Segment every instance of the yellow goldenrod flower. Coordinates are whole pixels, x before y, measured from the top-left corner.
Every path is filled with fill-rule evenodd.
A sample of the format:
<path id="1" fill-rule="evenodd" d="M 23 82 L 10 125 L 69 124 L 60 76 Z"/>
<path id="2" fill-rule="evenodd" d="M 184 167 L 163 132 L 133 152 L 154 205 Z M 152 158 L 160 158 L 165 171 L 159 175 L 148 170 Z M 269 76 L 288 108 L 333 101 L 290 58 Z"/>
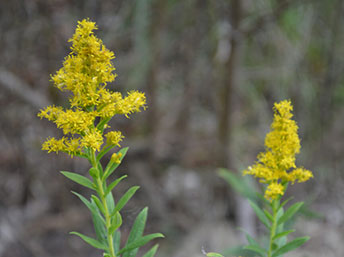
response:
<path id="1" fill-rule="evenodd" d="M 111 131 L 109 132 L 105 135 L 107 139 L 107 144 L 116 146 L 120 146 L 119 142 L 124 138 L 121 132 L 119 131 Z"/>
<path id="2" fill-rule="evenodd" d="M 300 140 L 297 133 L 298 127 L 296 123 L 292 118 L 293 116 L 292 112 L 293 108 L 289 100 L 285 100 L 274 104 L 274 119 L 271 126 L 271 131 L 266 135 L 265 142 L 266 151 L 257 155 L 257 163 L 244 171 L 244 175 L 249 174 L 254 176 L 260 178 L 260 182 L 264 183 L 268 185 L 265 193 L 265 197 L 271 200 L 283 195 L 285 190 L 284 184 L 290 182 L 304 182 L 313 177 L 312 172 L 302 168 L 297 168 L 295 162 L 295 155 L 300 152 Z"/>
<path id="3" fill-rule="evenodd" d="M 65 59 L 63 63 L 63 67 L 50 77 L 55 87 L 62 91 L 68 91 L 71 93 L 69 99 L 70 109 L 65 109 L 61 107 L 49 106 L 39 112 L 38 117 L 47 119 L 55 123 L 58 128 L 62 129 L 65 136 L 61 139 L 50 138 L 43 144 L 42 149 L 51 152 L 65 152 L 72 156 L 78 154 L 82 154 L 85 148 L 90 148 L 95 151 L 99 151 L 103 143 L 103 130 L 109 127 L 107 123 L 116 113 L 127 116 L 135 112 L 140 112 L 141 108 L 145 109 L 146 99 L 144 93 L 133 91 L 129 92 L 127 96 L 123 98 L 122 94 L 118 92 L 112 92 L 106 89 L 107 83 L 113 82 L 117 75 L 113 73 L 115 69 L 111 61 L 115 58 L 114 53 L 106 48 L 101 40 L 96 37 L 93 31 L 97 29 L 96 24 L 88 19 L 80 20 L 73 36 L 68 42 L 72 42 L 71 52 Z M 120 132 L 110 132 L 106 134 L 108 144 L 118 146 L 123 137 Z M 101 127 L 98 131 L 97 124 L 103 122 Z"/>
<path id="4" fill-rule="evenodd" d="M 96 129 L 95 130 L 85 135 L 81 140 L 81 145 L 84 147 L 88 147 L 94 150 L 95 151 L 99 151 L 101 146 L 103 142 L 103 137 L 101 133 L 101 132 Z"/>

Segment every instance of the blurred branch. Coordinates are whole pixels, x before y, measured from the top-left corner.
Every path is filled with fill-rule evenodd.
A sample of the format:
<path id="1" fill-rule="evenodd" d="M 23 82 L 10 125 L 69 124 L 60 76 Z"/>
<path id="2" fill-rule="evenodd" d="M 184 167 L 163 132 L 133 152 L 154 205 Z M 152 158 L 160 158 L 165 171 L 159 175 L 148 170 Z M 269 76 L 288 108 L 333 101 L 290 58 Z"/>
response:
<path id="1" fill-rule="evenodd" d="M 38 108 L 42 108 L 45 106 L 49 105 L 49 101 L 48 100 L 44 95 L 38 92 L 31 89 L 30 86 L 14 74 L 11 72 L 3 68 L 0 68 L 0 85 L 6 89 L 11 93 L 17 96 L 26 102 L 34 107 Z"/>
<path id="2" fill-rule="evenodd" d="M 246 37 L 251 37 L 255 35 L 257 33 L 265 26 L 269 23 L 275 21 L 283 14 L 285 10 L 291 6 L 293 4 L 302 2 L 303 1 L 293 0 L 281 0 L 280 2 L 279 0 L 279 5 L 270 13 L 264 14 L 257 18 L 256 20 L 251 27 L 244 29 L 243 28 L 242 34 Z"/>

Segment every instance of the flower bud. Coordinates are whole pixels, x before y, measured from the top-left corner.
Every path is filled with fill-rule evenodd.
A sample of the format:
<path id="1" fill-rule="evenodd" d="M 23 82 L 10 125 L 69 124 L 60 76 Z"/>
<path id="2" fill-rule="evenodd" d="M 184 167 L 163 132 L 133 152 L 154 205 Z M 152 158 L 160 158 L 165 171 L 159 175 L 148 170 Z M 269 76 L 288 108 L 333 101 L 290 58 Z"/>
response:
<path id="1" fill-rule="evenodd" d="M 111 158 L 111 162 L 118 164 L 120 164 L 122 155 L 122 153 L 114 153 Z"/>

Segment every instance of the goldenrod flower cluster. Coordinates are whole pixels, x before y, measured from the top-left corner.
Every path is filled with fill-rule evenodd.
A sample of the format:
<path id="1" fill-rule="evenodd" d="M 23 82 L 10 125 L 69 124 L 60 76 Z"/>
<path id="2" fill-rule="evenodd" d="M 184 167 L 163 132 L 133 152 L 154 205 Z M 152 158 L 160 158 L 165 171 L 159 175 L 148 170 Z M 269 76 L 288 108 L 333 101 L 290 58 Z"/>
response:
<path id="1" fill-rule="evenodd" d="M 275 199 L 283 195 L 285 191 L 285 187 L 288 182 L 302 182 L 306 181 L 313 176 L 312 172 L 301 167 L 296 167 L 295 162 L 295 155 L 300 152 L 300 140 L 297 133 L 298 127 L 296 123 L 292 118 L 293 114 L 292 113 L 293 107 L 289 100 L 285 100 L 275 104 L 273 109 L 274 111 L 274 117 L 270 132 L 266 135 L 265 142 L 266 151 L 261 153 L 257 156 L 258 161 L 252 166 L 248 167 L 248 169 L 244 171 L 244 175 L 249 174 L 254 176 L 260 178 L 260 182 L 267 184 L 267 187 L 265 191 L 265 198 L 270 200 Z"/>
<path id="2" fill-rule="evenodd" d="M 52 80 L 54 84 L 59 90 L 72 92 L 69 99 L 71 109 L 65 109 L 61 107 L 49 106 L 39 112 L 38 116 L 41 118 L 46 118 L 56 124 L 57 128 L 62 129 L 64 135 L 61 139 L 49 138 L 43 143 L 42 149 L 51 152 L 66 152 L 72 156 L 81 154 L 85 149 L 89 148 L 95 151 L 99 151 L 104 141 L 103 136 L 103 131 L 107 126 L 107 122 L 118 113 L 127 116 L 135 112 L 139 112 L 141 108 L 145 108 L 146 100 L 144 93 L 133 91 L 129 92 L 127 96 L 123 97 L 121 93 L 109 91 L 106 87 L 107 83 L 114 81 L 116 74 L 113 73 L 115 69 L 112 62 L 115 57 L 113 52 L 107 49 L 104 45 L 102 41 L 95 36 L 93 31 L 97 29 L 95 23 L 87 19 L 79 21 L 74 36 L 68 41 L 72 42 L 71 52 L 65 59 L 63 63 L 63 67 L 52 76 Z M 123 139 L 121 132 L 117 131 L 111 131 L 106 134 L 107 144 L 113 146 L 119 146 L 119 142 Z"/>

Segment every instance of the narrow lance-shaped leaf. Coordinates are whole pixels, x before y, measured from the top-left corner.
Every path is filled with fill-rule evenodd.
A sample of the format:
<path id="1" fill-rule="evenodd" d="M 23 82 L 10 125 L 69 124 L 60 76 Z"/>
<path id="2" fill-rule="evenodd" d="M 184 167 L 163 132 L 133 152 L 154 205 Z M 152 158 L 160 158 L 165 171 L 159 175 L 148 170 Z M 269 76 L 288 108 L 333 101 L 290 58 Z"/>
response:
<path id="1" fill-rule="evenodd" d="M 120 181 L 127 177 L 127 175 L 123 175 L 123 176 L 117 179 L 110 184 L 107 188 L 104 194 L 105 194 L 105 196 L 110 192 L 117 186 Z"/>
<path id="2" fill-rule="evenodd" d="M 288 220 L 301 208 L 304 203 L 302 202 L 298 202 L 289 207 L 286 211 L 278 220 L 278 224 L 284 223 L 284 222 Z"/>
<path id="3" fill-rule="evenodd" d="M 113 196 L 111 192 L 110 192 L 106 195 L 105 199 L 110 213 L 112 213 L 114 210 L 115 206 L 115 202 Z"/>
<path id="4" fill-rule="evenodd" d="M 205 255 L 208 257 L 224 257 L 224 256 L 218 253 L 212 252 L 210 252 Z"/>
<path id="5" fill-rule="evenodd" d="M 259 255 L 263 257 L 264 256 L 266 255 L 266 250 L 263 248 L 257 245 L 248 245 L 243 248 L 249 250 L 256 252 Z"/>
<path id="6" fill-rule="evenodd" d="M 105 215 L 105 211 L 103 205 L 99 199 L 99 198 L 94 195 L 92 195 L 91 198 L 93 199 L 97 206 L 100 211 Z"/>
<path id="7" fill-rule="evenodd" d="M 157 250 L 159 245 L 157 244 L 153 246 L 148 252 L 143 255 L 143 257 L 154 257 L 155 254 Z"/>
<path id="8" fill-rule="evenodd" d="M 70 232 L 70 234 L 73 234 L 79 236 L 81 238 L 87 243 L 96 248 L 104 250 L 108 250 L 107 246 L 99 241 L 93 238 L 89 237 L 77 232 Z"/>
<path id="9" fill-rule="evenodd" d="M 284 207 L 288 202 L 294 198 L 295 197 L 289 197 L 289 198 L 282 202 L 280 206 L 278 207 L 280 208 Z"/>
<path id="10" fill-rule="evenodd" d="M 89 202 L 86 198 L 81 195 L 77 193 L 72 191 L 72 193 L 79 197 L 80 199 L 87 207 L 91 212 L 93 222 L 97 238 L 97 239 L 103 243 L 106 242 L 106 236 L 105 221 L 101 215 L 94 201 Z"/>
<path id="11" fill-rule="evenodd" d="M 289 230 L 281 232 L 275 235 L 272 240 L 275 240 L 281 237 L 287 236 L 289 234 L 293 232 L 295 232 L 295 230 L 293 229 L 291 230 Z"/>
<path id="12" fill-rule="evenodd" d="M 265 209 L 263 211 L 265 215 L 269 220 L 271 223 L 273 220 L 273 218 L 271 214 Z"/>
<path id="13" fill-rule="evenodd" d="M 135 193 L 139 188 L 139 186 L 133 186 L 124 194 L 118 202 L 111 216 L 115 214 L 115 213 L 120 211 L 130 199 Z"/>
<path id="14" fill-rule="evenodd" d="M 159 233 L 153 233 L 155 234 L 150 234 L 142 237 L 129 244 L 128 244 L 122 249 L 117 253 L 119 254 L 123 254 L 121 253 L 127 252 L 132 250 L 137 249 L 142 246 L 146 244 L 150 241 L 156 238 L 162 238 L 164 237 L 163 234 Z"/>
<path id="15" fill-rule="evenodd" d="M 280 256 L 285 253 L 293 250 L 299 247 L 311 238 L 307 236 L 305 237 L 303 237 L 297 238 L 288 243 L 275 251 L 272 255 L 272 257 L 275 257 Z"/>
<path id="16" fill-rule="evenodd" d="M 87 178 L 83 176 L 72 172 L 62 171 L 61 172 L 62 174 L 71 180 L 83 186 L 84 186 L 93 190 L 95 190 L 95 188 L 92 182 Z"/>
<path id="17" fill-rule="evenodd" d="M 119 230 L 116 230 L 113 237 L 113 243 L 116 256 L 118 256 L 118 253 L 120 249 L 121 234 Z"/>
<path id="18" fill-rule="evenodd" d="M 146 206 L 138 215 L 135 220 L 129 235 L 126 245 L 128 245 L 130 244 L 141 237 L 143 233 L 144 230 L 147 217 L 148 208 Z M 124 253 L 122 257 L 131 257 L 136 256 L 136 254 L 138 249 L 133 249 L 135 250 L 128 251 Z"/>
<path id="19" fill-rule="evenodd" d="M 119 212 L 118 212 L 113 216 L 112 220 L 112 224 L 109 229 L 109 235 L 112 235 L 115 231 L 116 230 L 122 225 L 122 218 Z"/>
<path id="20" fill-rule="evenodd" d="M 218 174 L 230 184 L 233 188 L 236 191 L 241 195 L 249 199 L 253 200 L 257 200 L 257 197 L 254 190 L 253 191 L 252 186 L 248 185 L 247 181 L 244 177 L 240 177 L 240 178 L 235 174 L 227 169 L 221 168 L 218 170 Z"/>
<path id="21" fill-rule="evenodd" d="M 249 200 L 249 202 L 250 204 L 257 216 L 266 227 L 269 228 L 270 226 L 269 221 L 262 210 L 253 202 Z"/>

